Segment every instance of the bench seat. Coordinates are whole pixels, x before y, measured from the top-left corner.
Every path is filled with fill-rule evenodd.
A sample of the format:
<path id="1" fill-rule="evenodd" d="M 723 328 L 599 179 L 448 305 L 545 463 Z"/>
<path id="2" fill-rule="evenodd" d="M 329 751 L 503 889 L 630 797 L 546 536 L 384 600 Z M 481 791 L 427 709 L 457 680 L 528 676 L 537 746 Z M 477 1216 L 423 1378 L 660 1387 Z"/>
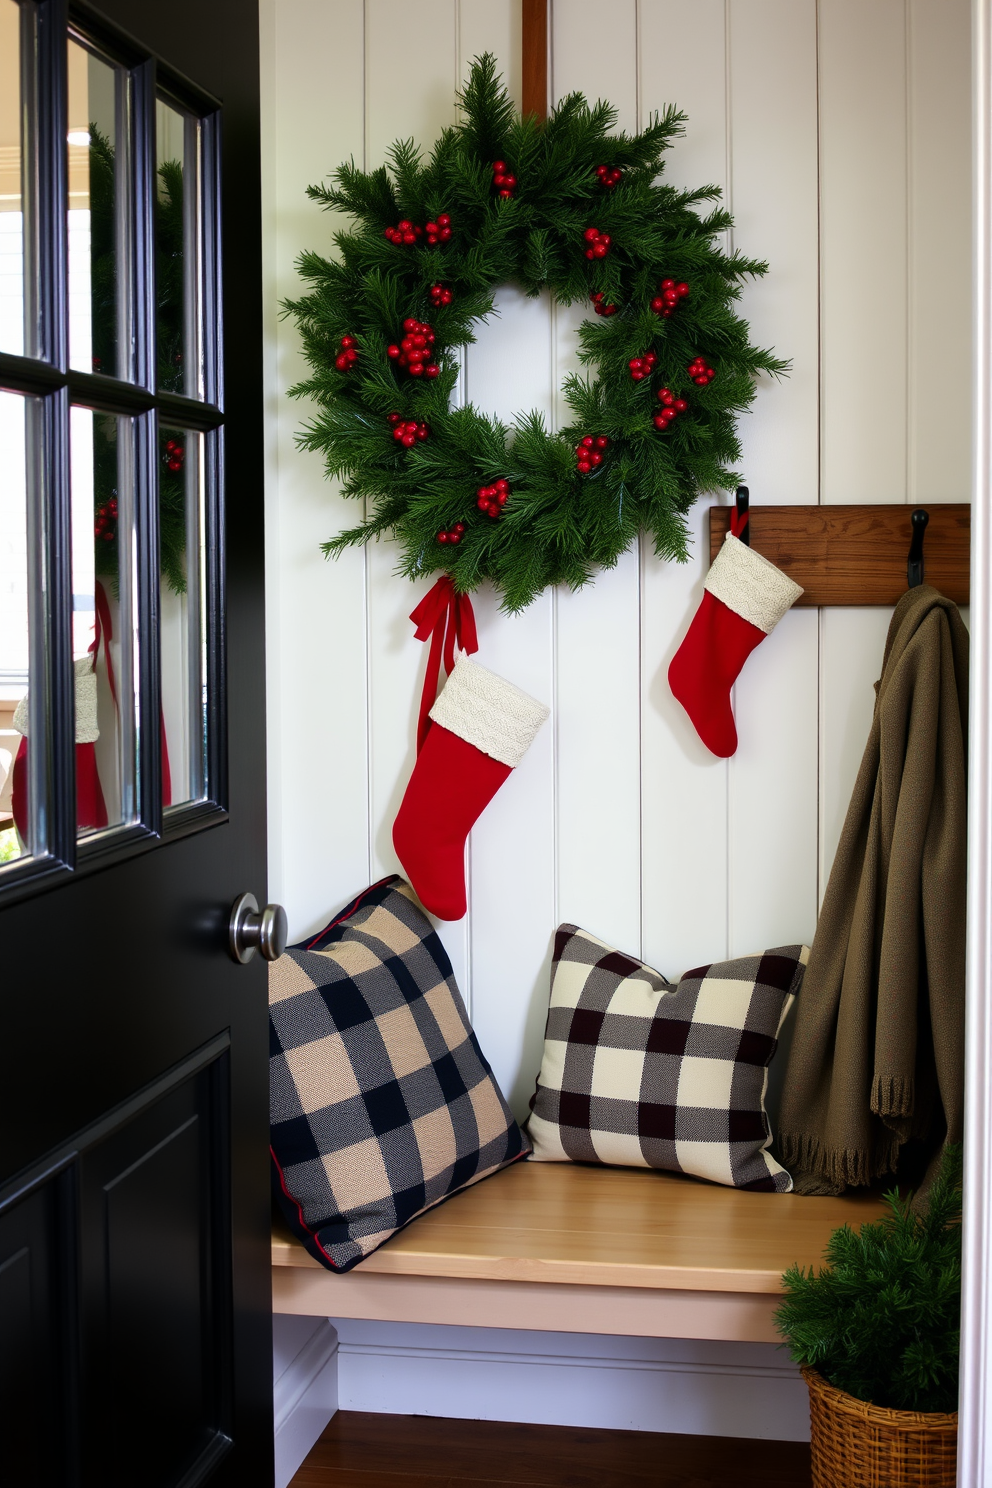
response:
<path id="1" fill-rule="evenodd" d="M 876 1194 L 821 1198 L 745 1192 L 642 1169 L 520 1162 L 426 1213 L 344 1277 L 323 1269 L 286 1230 L 275 1230 L 272 1246 L 274 1311 L 292 1314 L 642 1336 L 778 1341 L 772 1322 L 785 1268 L 794 1262 L 817 1266 L 830 1232 L 839 1225 L 877 1218 L 884 1208 Z"/>

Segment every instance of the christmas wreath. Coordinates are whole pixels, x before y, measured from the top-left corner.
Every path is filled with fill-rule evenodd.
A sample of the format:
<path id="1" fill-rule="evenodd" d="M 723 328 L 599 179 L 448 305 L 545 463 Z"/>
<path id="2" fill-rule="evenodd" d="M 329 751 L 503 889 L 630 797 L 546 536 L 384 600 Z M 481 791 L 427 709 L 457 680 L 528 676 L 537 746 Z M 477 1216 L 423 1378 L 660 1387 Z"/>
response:
<path id="1" fill-rule="evenodd" d="M 699 204 L 718 201 L 719 187 L 682 191 L 660 180 L 664 152 L 683 128 L 685 116 L 671 107 L 638 134 L 611 133 L 616 111 L 575 94 L 566 98 L 546 121 L 516 115 L 489 54 L 475 61 L 461 99 L 461 122 L 443 132 L 425 163 L 412 141 L 399 141 L 389 152 L 390 165 L 367 173 L 343 164 L 329 186 L 310 187 L 310 198 L 356 218 L 355 230 L 335 234 L 338 257 L 302 254 L 298 268 L 310 291 L 284 307 L 296 319 L 312 375 L 290 391 L 314 399 L 320 410 L 300 436 L 301 447 L 324 452 L 327 475 L 342 478 L 344 495 L 366 501 L 365 520 L 323 546 L 327 555 L 390 533 L 400 541 L 400 571 L 412 578 L 443 569 L 461 594 L 490 579 L 508 611 L 520 610 L 548 585 L 582 586 L 598 565 L 612 566 L 643 528 L 660 556 L 686 559 L 686 513 L 702 490 L 732 489 L 741 478 L 730 466 L 741 455 L 734 418 L 752 402 L 756 373 L 781 374 L 787 364 L 751 344 L 748 326 L 734 311 L 743 277 L 765 273 L 768 265 L 723 250 L 718 241 L 733 221 L 721 206 L 699 215 Z M 534 296 L 547 289 L 559 303 L 591 302 L 596 314 L 580 328 L 580 355 L 591 375 L 567 377 L 563 390 L 572 420 L 551 433 L 538 413 L 521 414 L 512 429 L 470 406 L 450 407 L 458 376 L 457 352 L 494 308 L 494 290 L 512 281 Z"/>

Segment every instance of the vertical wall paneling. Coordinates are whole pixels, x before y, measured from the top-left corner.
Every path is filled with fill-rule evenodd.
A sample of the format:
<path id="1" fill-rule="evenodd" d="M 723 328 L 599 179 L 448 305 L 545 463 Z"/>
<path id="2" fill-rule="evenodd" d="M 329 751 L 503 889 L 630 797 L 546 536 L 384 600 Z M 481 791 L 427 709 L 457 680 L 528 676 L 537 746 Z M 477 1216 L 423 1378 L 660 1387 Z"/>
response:
<path id="1" fill-rule="evenodd" d="M 306 404 L 286 399 L 285 390 L 306 375 L 293 327 L 279 319 L 279 301 L 302 292 L 294 263 L 303 248 L 331 250 L 331 232 L 341 223 L 306 198 L 306 186 L 323 181 L 342 159 L 363 154 L 363 6 L 360 0 L 263 1 L 263 105 L 264 233 L 267 487 L 266 516 L 270 895 L 287 906 L 293 940 L 326 921 L 328 911 L 369 882 L 365 555 L 353 551 L 334 563 L 324 561 L 319 544 L 361 517 L 357 504 L 343 501 L 324 478 L 319 458 L 296 449 L 295 434 L 312 412 Z M 334 86 L 328 86 L 329 59 L 333 59 Z"/>
<path id="2" fill-rule="evenodd" d="M 741 253 L 770 263 L 765 278 L 743 281 L 741 307 L 757 343 L 772 347 L 793 365 L 788 378 L 760 378 L 753 411 L 742 420 L 742 471 L 755 502 L 816 502 L 818 486 L 818 273 L 816 63 L 816 18 L 813 0 L 762 0 L 756 4 L 728 7 L 727 67 L 730 203 L 734 216 L 733 246 Z M 754 655 L 734 696 L 740 746 L 729 767 L 728 858 L 728 944 L 732 955 L 813 935 L 817 882 L 818 630 L 814 612 L 790 613 Z"/>
<path id="3" fill-rule="evenodd" d="M 562 591 L 556 595 L 556 671 L 558 919 L 578 923 L 626 951 L 641 954 L 640 564 L 637 549 L 624 554 L 614 570 L 597 575 L 595 584 L 575 594 Z M 636 0 L 624 0 L 610 9 L 610 49 L 589 45 L 601 23 L 601 7 L 593 0 L 573 0 L 572 5 L 555 7 L 552 58 L 554 102 L 575 91 L 614 102 L 621 129 L 637 129 Z M 587 371 L 578 363 L 576 329 L 588 312 L 588 305 L 554 309 L 553 369 L 558 399 L 558 423 L 569 423 L 569 411 L 559 392 L 565 375 Z"/>
<path id="4" fill-rule="evenodd" d="M 970 342 L 970 8 L 967 1 L 879 0 L 871 6 L 835 0 L 819 7 L 821 321 L 822 327 L 822 500 L 831 502 L 967 500 L 970 486 L 970 405 L 963 386 Z M 820 896 L 824 888 L 864 747 L 890 612 L 825 610 L 820 613 Z"/>
<path id="5" fill-rule="evenodd" d="M 416 18 L 403 0 L 366 0 L 365 97 L 365 143 L 367 167 L 378 167 L 394 140 L 413 138 L 427 154 L 441 129 L 454 122 L 458 68 L 456 0 L 425 0 L 416 7 Z M 392 847 L 391 828 L 414 764 L 416 719 L 428 648 L 415 641 L 408 615 L 429 585 L 411 585 L 396 580 L 394 552 L 388 543 L 369 548 L 369 666 L 371 682 L 370 743 L 372 861 L 374 877 L 401 870 Z M 467 924 L 439 927 L 464 996 L 471 1003 Z"/>
<path id="6" fill-rule="evenodd" d="M 822 500 L 844 502 L 905 501 L 907 457 L 907 171 L 906 0 L 875 0 L 868 6 L 856 0 L 830 0 L 819 7 L 819 55 L 822 325 Z"/>
<path id="7" fill-rule="evenodd" d="M 642 544 L 641 565 L 642 924 L 644 957 L 670 978 L 691 967 L 726 955 L 728 943 L 727 765 L 708 754 L 667 685 L 667 668 L 701 599 L 707 549 L 704 501 L 690 513 L 691 557 L 685 566 L 656 559 L 647 540 Z M 726 193 L 729 182 L 725 0 L 700 0 L 689 9 L 671 0 L 651 0 L 638 8 L 640 125 L 653 113 L 673 103 L 689 116 L 684 135 L 668 153 L 665 172 L 672 184 L 688 189 L 712 182 Z"/>
<path id="8" fill-rule="evenodd" d="M 931 0 L 908 0 L 909 156 L 909 268 L 908 501 L 970 500 L 971 462 L 970 342 L 972 309 L 970 216 L 971 212 L 971 92 L 967 84 L 971 42 L 970 7 L 960 0 L 934 5 Z"/>

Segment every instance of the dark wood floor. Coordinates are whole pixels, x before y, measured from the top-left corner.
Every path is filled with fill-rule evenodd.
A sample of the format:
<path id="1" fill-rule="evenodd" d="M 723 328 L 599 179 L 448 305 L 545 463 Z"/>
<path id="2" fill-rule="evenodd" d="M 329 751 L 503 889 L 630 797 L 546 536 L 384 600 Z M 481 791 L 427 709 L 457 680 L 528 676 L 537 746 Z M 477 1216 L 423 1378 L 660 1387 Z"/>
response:
<path id="1" fill-rule="evenodd" d="M 471 1488 L 475 1485 L 498 1485 L 504 1488 L 694 1488 L 810 1488 L 809 1447 L 795 1443 L 473 1421 L 341 1411 L 335 1417 L 293 1480 L 289 1488 Z"/>

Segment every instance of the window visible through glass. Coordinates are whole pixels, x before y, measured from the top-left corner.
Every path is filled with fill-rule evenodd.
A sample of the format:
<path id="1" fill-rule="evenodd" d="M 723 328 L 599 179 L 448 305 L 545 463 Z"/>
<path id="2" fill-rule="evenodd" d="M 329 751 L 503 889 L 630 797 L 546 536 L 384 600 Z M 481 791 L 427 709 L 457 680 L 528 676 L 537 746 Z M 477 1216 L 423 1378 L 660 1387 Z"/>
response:
<path id="1" fill-rule="evenodd" d="M 134 652 L 128 571 L 133 523 L 134 432 L 132 419 L 73 406 L 70 417 L 70 474 L 72 513 L 73 656 L 75 669 L 77 830 L 81 835 L 134 820 L 135 696 Z"/>
<path id="2" fill-rule="evenodd" d="M 202 798 L 205 792 L 206 708 L 206 655 L 205 651 L 202 531 L 202 499 L 204 487 L 204 436 L 193 431 L 161 426 L 159 436 L 161 562 L 160 611 L 163 728 L 162 737 L 164 807 Z"/>
<path id="3" fill-rule="evenodd" d="M 27 855 L 31 841 L 31 819 L 26 766 L 26 714 L 29 673 L 29 650 L 27 525 L 26 399 L 16 394 L 0 391 L 0 449 L 3 453 L 3 477 L 0 481 L 0 866 Z"/>

